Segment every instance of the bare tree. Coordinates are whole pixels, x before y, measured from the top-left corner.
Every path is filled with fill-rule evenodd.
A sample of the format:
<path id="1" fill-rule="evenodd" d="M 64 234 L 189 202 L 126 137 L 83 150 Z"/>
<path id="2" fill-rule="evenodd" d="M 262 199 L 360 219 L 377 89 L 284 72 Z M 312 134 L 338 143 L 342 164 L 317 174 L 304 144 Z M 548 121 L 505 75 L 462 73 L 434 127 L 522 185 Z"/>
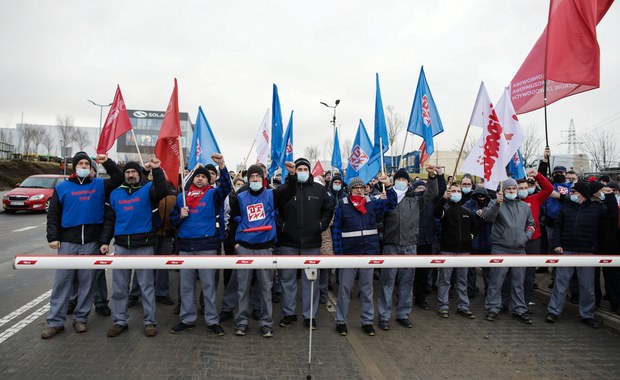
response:
<path id="1" fill-rule="evenodd" d="M 312 145 L 305 148 L 304 153 L 307 159 L 311 162 L 316 162 L 316 161 L 320 154 L 320 151 L 317 145 Z"/>
<path id="2" fill-rule="evenodd" d="M 31 151 L 31 145 L 33 142 L 34 135 L 36 134 L 36 129 L 30 125 L 26 125 L 21 128 L 21 135 L 23 143 L 23 150 L 24 154 L 28 155 Z"/>
<path id="3" fill-rule="evenodd" d="M 33 146 L 34 148 L 33 153 L 38 155 L 38 149 L 41 144 L 42 144 L 44 139 L 45 139 L 45 135 L 46 131 L 43 128 L 33 127 L 32 136 L 32 140 Z"/>
<path id="4" fill-rule="evenodd" d="M 3 142 L 9 144 L 13 144 L 13 136 L 9 131 L 5 130 L 0 130 L 0 142 Z"/>
<path id="5" fill-rule="evenodd" d="M 44 136 L 42 144 L 46 148 L 48 157 L 51 153 L 51 151 L 54 146 L 54 143 L 51 137 L 51 135 L 49 131 L 44 131 Z"/>
<path id="6" fill-rule="evenodd" d="M 348 160 L 351 153 L 352 146 L 352 142 L 351 139 L 347 139 L 343 142 L 341 151 L 343 164 L 343 169 L 347 169 L 346 168 L 348 164 Z"/>
<path id="7" fill-rule="evenodd" d="M 389 143 L 391 147 L 391 155 L 394 157 L 396 148 L 396 154 L 398 154 L 397 138 L 399 134 L 403 127 L 404 121 L 403 117 L 399 114 L 395 112 L 394 108 L 391 104 L 386 107 L 386 118 L 387 128 Z"/>
<path id="8" fill-rule="evenodd" d="M 86 131 L 82 129 L 76 128 L 76 129 L 73 135 L 73 140 L 78 146 L 80 150 L 84 150 L 90 143 L 91 142 L 87 132 Z"/>
<path id="9" fill-rule="evenodd" d="M 471 134 L 469 134 L 465 143 L 463 146 L 463 150 L 461 156 L 461 160 L 459 164 L 460 166 L 464 160 L 464 159 L 468 157 L 470 152 L 472 151 L 477 141 L 478 137 L 475 136 Z M 463 142 L 464 141 L 456 139 L 453 148 L 453 150 L 458 152 L 461 150 L 461 146 Z"/>
<path id="10" fill-rule="evenodd" d="M 324 141 L 323 145 L 324 157 L 322 158 L 326 158 L 331 157 L 331 156 L 333 152 L 333 136 L 330 138 L 326 138 Z"/>
<path id="11" fill-rule="evenodd" d="M 538 127 L 534 124 L 530 124 L 528 127 L 524 128 L 524 140 L 520 148 L 521 155 L 523 160 L 526 167 L 531 166 L 533 160 L 536 156 L 540 156 L 542 153 L 541 145 L 543 140 L 539 132 Z"/>
<path id="12" fill-rule="evenodd" d="M 61 146 L 69 146 L 73 140 L 73 136 L 75 132 L 74 121 L 72 116 L 68 115 L 57 115 L 57 123 L 56 127 L 60 138 L 60 142 Z"/>
<path id="13" fill-rule="evenodd" d="M 608 169 L 608 168 L 617 166 L 620 158 L 619 152 L 617 148 L 616 140 L 613 134 L 603 129 L 595 129 L 595 130 L 585 135 L 583 139 L 582 147 L 584 151 L 589 156 L 590 160 L 598 171 L 602 171 Z"/>

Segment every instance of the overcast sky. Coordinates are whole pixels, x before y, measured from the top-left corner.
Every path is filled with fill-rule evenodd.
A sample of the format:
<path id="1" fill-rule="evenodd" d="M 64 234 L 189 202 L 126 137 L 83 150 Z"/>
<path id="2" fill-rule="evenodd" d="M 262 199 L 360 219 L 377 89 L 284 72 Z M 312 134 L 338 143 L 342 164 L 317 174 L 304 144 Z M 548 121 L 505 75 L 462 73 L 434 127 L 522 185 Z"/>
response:
<path id="1" fill-rule="evenodd" d="M 0 75 L 0 127 L 14 127 L 24 113 L 24 123 L 56 124 L 56 114 L 73 115 L 77 126 L 99 126 L 99 109 L 86 101 L 111 103 L 116 85 L 120 84 L 128 109 L 165 110 L 173 85 L 173 77 L 178 78 L 180 110 L 189 113 L 194 123 L 199 104 L 203 108 L 229 165 L 238 163 L 245 157 L 267 108 L 271 106 L 272 84 L 278 84 L 285 126 L 291 110 L 295 109 L 294 128 L 295 158 L 300 156 L 307 145 L 317 145 L 324 153 L 326 140 L 332 138 L 331 111 L 318 103 L 342 99 L 336 113 L 342 141 L 353 138 L 360 118 L 364 120 L 371 138 L 374 116 L 375 72 L 379 73 L 384 106 L 391 105 L 408 121 L 420 68 L 423 64 L 446 131 L 436 138 L 439 149 L 452 149 L 463 136 L 482 80 L 494 102 L 511 80 L 547 23 L 548 0 L 402 1 L 336 0 L 292 1 L 274 0 L 248 1 L 136 1 L 40 1 L 0 1 Z M 557 154 L 566 150 L 559 145 L 572 118 L 580 134 L 595 126 L 609 130 L 620 140 L 620 5 L 614 4 L 597 28 L 601 54 L 601 88 L 562 100 L 548 107 L 550 145 Z M 543 111 L 537 111 L 521 116 L 522 125 L 535 124 L 543 133 Z M 422 138 L 415 136 L 412 143 L 418 148 Z"/>

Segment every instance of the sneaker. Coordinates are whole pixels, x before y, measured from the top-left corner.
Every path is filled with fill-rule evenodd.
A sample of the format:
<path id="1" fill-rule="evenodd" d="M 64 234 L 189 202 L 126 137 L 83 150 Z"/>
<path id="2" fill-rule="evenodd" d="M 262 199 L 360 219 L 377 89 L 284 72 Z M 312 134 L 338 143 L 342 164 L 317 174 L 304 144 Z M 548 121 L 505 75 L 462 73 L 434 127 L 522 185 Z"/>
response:
<path id="1" fill-rule="evenodd" d="M 340 324 L 336 324 L 336 331 L 342 336 L 347 336 L 348 332 L 346 324 L 342 323 L 338 323 Z"/>
<path id="2" fill-rule="evenodd" d="M 486 316 L 486 320 L 489 321 L 495 321 L 497 318 L 498 314 L 495 312 L 488 312 Z"/>
<path id="3" fill-rule="evenodd" d="M 86 322 L 80 321 L 74 321 L 73 324 L 73 328 L 76 333 L 83 333 L 87 331 L 88 330 L 86 324 Z"/>
<path id="4" fill-rule="evenodd" d="M 311 319 L 307 318 L 305 319 L 304 320 L 304 325 L 306 328 L 310 328 L 310 320 Z M 312 330 L 316 330 L 317 325 L 316 320 L 314 317 L 312 320 Z"/>
<path id="5" fill-rule="evenodd" d="M 128 329 L 128 326 L 124 325 L 115 324 L 108 330 L 107 335 L 109 337 L 114 337 L 118 336 L 122 333 Z"/>
<path id="6" fill-rule="evenodd" d="M 110 316 L 111 314 L 111 309 L 106 305 L 102 306 L 100 306 L 95 308 L 95 311 L 98 315 L 103 316 Z"/>
<path id="7" fill-rule="evenodd" d="M 412 322 L 407 318 L 400 318 L 395 320 L 402 326 L 406 328 L 412 328 L 413 326 Z"/>
<path id="8" fill-rule="evenodd" d="M 60 326 L 62 327 L 47 327 L 41 334 L 41 338 L 44 339 L 50 339 L 57 335 L 58 334 L 64 332 L 65 329 L 64 326 Z"/>
<path id="9" fill-rule="evenodd" d="M 156 336 L 158 331 L 157 330 L 156 325 L 152 324 L 149 324 L 145 326 L 144 333 L 146 337 L 152 337 Z"/>
<path id="10" fill-rule="evenodd" d="M 136 306 L 139 302 L 139 297 L 137 296 L 129 296 L 127 306 L 128 307 L 130 308 Z"/>
<path id="11" fill-rule="evenodd" d="M 261 327 L 261 333 L 264 338 L 268 338 L 273 337 L 273 331 L 272 327 L 266 325 Z"/>
<path id="12" fill-rule="evenodd" d="M 552 313 L 548 313 L 545 319 L 545 322 L 550 323 L 556 323 L 558 320 L 558 316 Z"/>
<path id="13" fill-rule="evenodd" d="M 182 322 L 179 322 L 179 323 L 171 328 L 170 332 L 173 334 L 177 334 L 182 332 L 186 330 L 190 330 L 194 328 L 196 326 L 192 324 L 186 324 Z"/>
<path id="14" fill-rule="evenodd" d="M 443 310 L 439 310 L 437 314 L 442 318 L 449 318 L 449 313 L 447 309 L 441 309 Z"/>
<path id="15" fill-rule="evenodd" d="M 286 315 L 280 320 L 279 325 L 281 327 L 288 327 L 290 326 L 292 322 L 296 322 L 297 320 L 297 316 L 295 315 Z"/>
<path id="16" fill-rule="evenodd" d="M 224 310 L 220 312 L 219 317 L 219 321 L 222 322 L 226 321 L 233 318 L 233 312 L 231 311 L 224 311 Z"/>
<path id="17" fill-rule="evenodd" d="M 470 310 L 466 309 L 462 310 L 458 310 L 457 313 L 458 314 L 459 314 L 466 318 L 471 319 L 475 319 L 475 315 Z"/>
<path id="18" fill-rule="evenodd" d="M 389 321 L 385 320 L 380 320 L 378 325 L 380 329 L 386 331 L 390 330 L 390 328 Z"/>
<path id="19" fill-rule="evenodd" d="M 375 336 L 375 332 L 374 328 L 372 324 L 367 324 L 362 326 L 362 330 L 369 336 Z"/>
<path id="20" fill-rule="evenodd" d="M 252 311 L 252 315 L 253 319 L 258 321 L 261 320 L 261 314 L 262 314 L 261 310 L 255 309 Z"/>
<path id="21" fill-rule="evenodd" d="M 170 296 L 156 296 L 155 298 L 156 302 L 165 305 L 174 305 L 174 301 L 172 300 Z"/>
<path id="22" fill-rule="evenodd" d="M 207 325 L 207 329 L 217 336 L 224 336 L 225 334 L 224 330 L 221 326 L 220 324 L 213 324 L 208 326 Z"/>
<path id="23" fill-rule="evenodd" d="M 532 324 L 532 319 L 525 313 L 520 314 L 514 313 L 513 313 L 512 317 L 526 324 Z"/>
<path id="24" fill-rule="evenodd" d="M 328 303 L 328 298 L 327 294 L 320 294 L 319 301 L 319 303 L 323 305 Z"/>
<path id="25" fill-rule="evenodd" d="M 248 328 L 248 326 L 244 324 L 240 324 L 235 326 L 235 335 L 240 336 L 245 336 L 247 332 Z"/>
<path id="26" fill-rule="evenodd" d="M 589 319 L 581 319 L 581 322 L 587 326 L 594 329 L 598 329 L 599 328 L 599 324 L 593 319 L 591 318 L 587 318 Z"/>

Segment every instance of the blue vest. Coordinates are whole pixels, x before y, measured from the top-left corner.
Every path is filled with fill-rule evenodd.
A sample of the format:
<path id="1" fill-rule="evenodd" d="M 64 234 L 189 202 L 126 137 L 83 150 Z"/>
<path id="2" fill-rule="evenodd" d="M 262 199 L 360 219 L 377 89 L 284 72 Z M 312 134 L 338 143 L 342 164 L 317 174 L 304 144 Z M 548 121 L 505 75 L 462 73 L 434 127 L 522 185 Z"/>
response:
<path id="1" fill-rule="evenodd" d="M 188 217 L 183 220 L 178 229 L 178 238 L 189 238 L 212 237 L 216 234 L 216 216 L 214 200 L 215 189 L 211 189 L 205 193 L 196 208 L 190 208 L 189 211 Z M 179 209 L 183 208 L 183 199 L 181 194 L 178 194 L 176 204 Z"/>
<path id="2" fill-rule="evenodd" d="M 127 235 L 151 232 L 153 228 L 152 221 L 152 208 L 150 198 L 150 190 L 152 186 L 152 182 L 148 182 L 143 186 L 130 194 L 123 188 L 118 188 L 113 191 L 110 196 L 110 206 L 115 211 L 116 217 L 114 235 Z"/>
<path id="3" fill-rule="evenodd" d="M 92 224 L 101 224 L 104 222 L 105 206 L 105 199 L 104 180 L 99 178 L 92 178 L 89 183 L 81 185 L 69 180 L 63 181 L 57 185 L 55 189 L 62 206 L 62 213 L 61 224 L 63 228 L 69 228 L 81 225 Z"/>
<path id="4" fill-rule="evenodd" d="M 560 210 L 563 204 L 559 199 L 549 197 L 545 200 L 544 207 L 545 216 L 549 218 L 554 219 L 558 216 Z M 560 184 L 554 183 L 553 186 L 555 191 L 561 194 L 564 194 L 568 197 L 571 189 L 573 185 L 572 183 L 564 183 Z"/>
<path id="5" fill-rule="evenodd" d="M 355 209 L 348 198 L 343 198 L 339 203 L 342 213 L 342 222 L 341 226 L 342 234 L 342 246 L 344 255 L 358 255 L 362 254 L 377 255 L 381 254 L 380 249 L 380 242 L 377 230 L 377 220 L 374 208 L 374 202 L 368 197 L 366 197 L 366 215 Z"/>
<path id="6" fill-rule="evenodd" d="M 241 221 L 240 222 L 235 237 L 237 241 L 242 241 L 251 244 L 258 244 L 276 241 L 276 212 L 274 202 L 273 189 L 265 189 L 257 196 L 251 195 L 249 190 L 240 193 L 236 196 L 239 204 Z M 243 230 L 263 226 L 271 226 L 271 230 L 252 232 L 243 232 Z"/>

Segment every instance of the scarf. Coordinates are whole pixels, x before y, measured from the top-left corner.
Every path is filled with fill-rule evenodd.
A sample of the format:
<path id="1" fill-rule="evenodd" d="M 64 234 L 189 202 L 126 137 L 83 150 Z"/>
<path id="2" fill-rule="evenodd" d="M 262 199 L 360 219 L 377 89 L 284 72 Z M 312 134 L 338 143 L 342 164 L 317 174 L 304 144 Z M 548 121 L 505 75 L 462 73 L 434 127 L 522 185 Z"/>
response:
<path id="1" fill-rule="evenodd" d="M 406 194 L 409 189 L 402 190 L 398 190 L 394 188 L 395 193 L 396 191 L 397 197 L 397 203 L 400 203 L 404 198 Z"/>
<path id="2" fill-rule="evenodd" d="M 366 207 L 365 209 L 366 200 L 365 196 L 363 196 L 351 195 L 350 198 L 352 203 L 356 210 L 363 214 L 366 214 Z"/>
<path id="3" fill-rule="evenodd" d="M 204 195 L 211 187 L 210 185 L 207 185 L 202 188 L 199 188 L 192 184 L 188 190 L 186 198 L 186 202 L 189 208 L 197 208 L 201 200 Z"/>

